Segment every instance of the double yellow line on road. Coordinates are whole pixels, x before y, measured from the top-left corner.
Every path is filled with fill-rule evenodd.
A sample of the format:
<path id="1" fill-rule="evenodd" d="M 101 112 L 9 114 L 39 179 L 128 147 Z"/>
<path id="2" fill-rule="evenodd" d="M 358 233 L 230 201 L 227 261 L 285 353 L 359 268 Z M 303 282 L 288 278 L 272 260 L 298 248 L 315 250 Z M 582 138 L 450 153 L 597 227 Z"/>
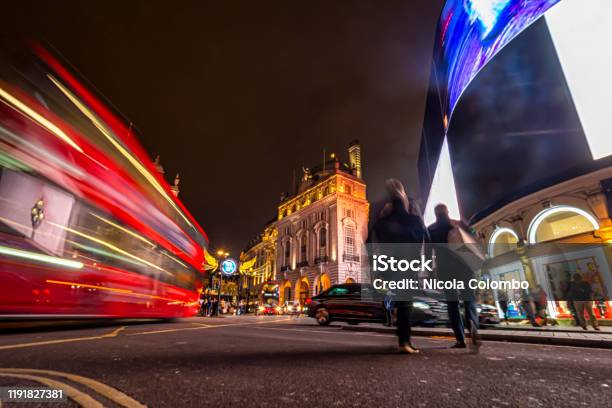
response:
<path id="1" fill-rule="evenodd" d="M 101 408 L 105 406 L 86 393 L 62 381 L 57 380 L 53 377 L 59 377 L 84 386 L 122 407 L 129 408 L 144 408 L 146 406 L 120 391 L 114 388 L 93 379 L 73 374 L 51 370 L 47 370 L 20 368 L 0 368 L 0 377 L 5 377 L 16 378 L 36 382 L 55 389 L 59 389 L 63 390 L 68 398 L 85 408 Z"/>

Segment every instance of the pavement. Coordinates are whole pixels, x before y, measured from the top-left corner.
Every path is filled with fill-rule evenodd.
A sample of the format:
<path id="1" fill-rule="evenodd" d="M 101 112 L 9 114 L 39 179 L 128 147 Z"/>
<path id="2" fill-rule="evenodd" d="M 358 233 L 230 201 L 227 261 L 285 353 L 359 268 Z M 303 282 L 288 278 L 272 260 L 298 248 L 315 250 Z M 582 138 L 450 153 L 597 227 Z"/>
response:
<path id="1" fill-rule="evenodd" d="M 414 344 L 422 350 L 419 355 L 402 355 L 397 353 L 395 336 L 389 333 L 344 330 L 344 325 L 320 328 L 311 318 L 242 316 L 217 319 L 199 317 L 168 322 L 119 322 L 117 326 L 109 325 L 5 332 L 0 338 L 0 386 L 33 386 L 52 382 L 57 386 L 72 391 L 71 401 L 61 404 L 23 403 L 3 403 L 2 407 L 102 406 L 117 407 L 204 407 L 211 406 L 232 407 L 409 407 L 503 407 L 552 406 L 559 407 L 608 406 L 612 398 L 612 350 L 510 342 L 484 341 L 482 347 L 471 349 L 448 349 L 454 342 L 449 336 L 435 335 L 415 337 Z"/>
<path id="2" fill-rule="evenodd" d="M 515 342 L 560 345 L 580 347 L 591 347 L 612 349 L 612 327 L 601 327 L 599 332 L 590 327 L 586 332 L 581 327 L 563 326 L 548 326 L 539 328 L 518 324 L 497 324 L 488 326 L 479 331 L 482 340 L 504 341 Z M 358 325 L 346 325 L 338 322 L 336 325 L 342 329 L 363 332 L 395 333 L 395 329 L 378 324 L 362 323 Z M 453 331 L 449 328 L 433 327 L 435 328 L 415 327 L 412 332 L 414 336 L 453 336 Z"/>

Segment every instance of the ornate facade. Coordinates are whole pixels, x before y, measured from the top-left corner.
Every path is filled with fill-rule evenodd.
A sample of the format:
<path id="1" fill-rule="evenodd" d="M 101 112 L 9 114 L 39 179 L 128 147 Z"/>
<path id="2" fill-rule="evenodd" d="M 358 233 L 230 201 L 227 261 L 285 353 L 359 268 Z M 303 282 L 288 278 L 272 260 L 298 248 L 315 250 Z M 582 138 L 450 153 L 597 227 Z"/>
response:
<path id="1" fill-rule="evenodd" d="M 296 193 L 291 196 L 283 198 L 278 208 L 276 255 L 276 279 L 280 284 L 280 301 L 298 301 L 303 304 L 306 299 L 335 284 L 353 281 L 360 282 L 364 280 L 361 274 L 361 247 L 367 235 L 369 205 L 366 199 L 366 186 L 361 177 L 361 152 L 358 142 L 352 142 L 349 148 L 349 163 L 343 163 L 334 155 L 319 166 L 312 169 L 303 168 L 303 176 Z"/>
<path id="2" fill-rule="evenodd" d="M 361 146 L 355 141 L 349 145 L 349 163 L 341 162 L 335 154 L 316 167 L 303 169 L 301 181 L 292 195 L 283 194 L 277 210 L 277 217 L 268 223 L 263 233 L 250 243 L 241 255 L 243 263 L 258 257 L 248 274 L 255 288 L 267 281 L 276 281 L 280 287 L 280 302 L 297 301 L 304 303 L 306 299 L 335 284 L 347 282 L 361 282 L 365 280 L 361 273 L 361 248 L 367 236 L 369 204 L 366 198 L 366 186 L 361 176 Z"/>

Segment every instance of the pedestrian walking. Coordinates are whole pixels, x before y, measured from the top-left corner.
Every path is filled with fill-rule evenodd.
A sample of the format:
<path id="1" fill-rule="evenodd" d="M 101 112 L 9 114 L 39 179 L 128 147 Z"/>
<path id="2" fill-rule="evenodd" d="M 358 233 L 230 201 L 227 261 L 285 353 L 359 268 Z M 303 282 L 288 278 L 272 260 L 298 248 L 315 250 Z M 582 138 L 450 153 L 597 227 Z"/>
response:
<path id="1" fill-rule="evenodd" d="M 534 308 L 534 303 L 533 296 L 529 290 L 525 289 L 522 294 L 520 301 L 525 316 L 533 327 L 542 327 L 536 320 Z"/>
<path id="2" fill-rule="evenodd" d="M 574 273 L 570 287 L 570 296 L 573 302 L 574 307 L 576 311 L 576 316 L 579 323 L 583 330 L 587 330 L 587 323 L 584 316 L 586 311 L 591 324 L 595 330 L 599 330 L 599 324 L 593 312 L 593 292 L 590 284 L 582 279 L 581 273 Z"/>
<path id="3" fill-rule="evenodd" d="M 497 292 L 498 298 L 498 302 L 499 306 L 503 313 L 503 319 L 507 326 L 509 324 L 508 319 L 508 312 L 509 298 L 508 294 L 506 290 L 501 290 Z"/>
<path id="4" fill-rule="evenodd" d="M 370 231 L 367 242 L 386 244 L 424 244 L 430 240 L 422 218 L 415 203 L 411 203 L 401 182 L 395 179 L 390 179 L 386 181 L 387 198 Z M 411 343 L 411 327 L 412 301 L 400 300 L 394 302 L 397 313 L 397 333 L 399 349 L 404 353 L 415 354 L 420 351 Z M 398 254 L 407 259 L 407 254 Z M 415 258 L 421 255 L 419 254 L 413 254 Z"/>
<path id="5" fill-rule="evenodd" d="M 448 307 L 448 313 L 451 326 L 455 335 L 456 342 L 451 348 L 465 348 L 465 328 L 460 309 L 460 300 L 463 300 L 465 322 L 470 332 L 473 346 L 480 346 L 480 341 L 478 332 L 479 322 L 474 293 L 470 291 L 459 292 L 455 290 L 444 290 Z M 449 249 L 446 245 L 434 245 L 438 278 L 448 281 L 455 279 L 463 281 L 466 286 L 468 281 L 474 277 L 472 269 Z M 454 236 L 465 235 L 467 227 L 459 221 L 450 219 L 447 205 L 440 203 L 434 209 L 436 221 L 427 228 L 432 244 L 447 244 L 455 239 Z"/>

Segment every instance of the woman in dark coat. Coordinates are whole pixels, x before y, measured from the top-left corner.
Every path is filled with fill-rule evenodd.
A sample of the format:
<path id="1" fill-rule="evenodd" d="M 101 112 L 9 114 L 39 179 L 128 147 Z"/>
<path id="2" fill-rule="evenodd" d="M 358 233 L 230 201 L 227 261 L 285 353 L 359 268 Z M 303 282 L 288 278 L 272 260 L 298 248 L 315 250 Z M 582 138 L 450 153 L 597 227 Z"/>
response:
<path id="1" fill-rule="evenodd" d="M 411 207 L 410 202 L 400 181 L 394 179 L 390 179 L 385 182 L 388 195 L 386 203 L 375 221 L 370 231 L 368 242 L 384 244 L 421 244 L 429 242 L 427 230 L 415 204 Z M 420 352 L 411 343 L 411 323 L 412 301 L 399 301 L 395 303 L 397 310 L 397 333 L 400 351 L 405 353 L 414 354 Z M 397 254 L 408 259 L 408 254 Z M 411 255 L 420 256 L 416 253 Z"/>

